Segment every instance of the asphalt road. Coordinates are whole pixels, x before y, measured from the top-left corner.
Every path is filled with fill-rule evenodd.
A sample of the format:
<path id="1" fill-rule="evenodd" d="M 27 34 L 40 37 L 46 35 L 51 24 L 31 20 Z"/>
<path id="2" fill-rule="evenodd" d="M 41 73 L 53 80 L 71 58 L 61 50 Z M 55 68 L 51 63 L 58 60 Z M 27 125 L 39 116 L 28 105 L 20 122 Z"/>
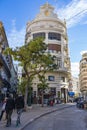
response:
<path id="1" fill-rule="evenodd" d="M 38 119 L 30 124 L 26 127 L 25 128 L 24 130 L 87 130 L 87 110 L 83 110 L 79 109 L 74 106 L 73 107 L 62 109 L 64 110 L 60 110 L 44 116 Z"/>

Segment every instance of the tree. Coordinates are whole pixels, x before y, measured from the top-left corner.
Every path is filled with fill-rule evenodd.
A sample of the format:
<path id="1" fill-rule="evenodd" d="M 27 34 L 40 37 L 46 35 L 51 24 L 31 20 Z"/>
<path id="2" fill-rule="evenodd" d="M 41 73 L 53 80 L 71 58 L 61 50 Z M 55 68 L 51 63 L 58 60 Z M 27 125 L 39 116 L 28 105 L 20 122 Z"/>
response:
<path id="1" fill-rule="evenodd" d="M 43 74 L 42 75 L 40 74 L 38 75 L 40 83 L 38 83 L 38 88 L 39 88 L 41 93 L 41 97 L 42 107 L 44 106 L 44 90 L 45 90 L 49 87 L 49 83 L 48 85 L 47 80 Z"/>
<path id="2" fill-rule="evenodd" d="M 21 82 L 18 82 L 18 86 L 17 90 L 18 94 L 20 91 L 24 96 L 25 92 L 25 87 L 23 87 L 27 84 L 27 80 L 23 77 L 21 78 Z"/>
<path id="3" fill-rule="evenodd" d="M 42 72 L 46 73 L 47 71 L 52 70 L 53 70 L 53 69 L 55 66 L 54 61 L 54 57 L 53 57 L 48 53 L 46 53 L 47 47 L 47 46 L 44 42 L 42 38 L 37 38 L 33 40 L 32 40 L 27 44 L 23 45 L 23 46 L 18 48 L 17 46 L 16 49 L 8 48 L 6 49 L 5 54 L 12 55 L 14 58 L 14 60 L 18 61 L 23 68 L 24 72 L 25 77 L 24 75 L 24 77 L 26 82 L 24 82 L 25 86 L 24 87 L 25 92 L 24 96 L 25 102 L 25 108 L 27 105 L 27 99 L 29 87 L 31 87 L 32 79 L 33 81 L 34 76 L 40 74 Z"/>

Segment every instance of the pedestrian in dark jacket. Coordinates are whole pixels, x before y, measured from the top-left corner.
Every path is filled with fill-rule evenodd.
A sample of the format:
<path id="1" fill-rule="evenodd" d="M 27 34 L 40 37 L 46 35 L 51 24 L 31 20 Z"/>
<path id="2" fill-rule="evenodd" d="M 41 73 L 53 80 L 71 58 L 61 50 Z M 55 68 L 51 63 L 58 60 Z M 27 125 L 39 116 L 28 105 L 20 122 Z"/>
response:
<path id="1" fill-rule="evenodd" d="M 20 118 L 24 108 L 24 97 L 20 94 L 18 95 L 17 96 L 15 100 L 15 107 L 17 110 L 17 118 L 16 125 L 17 127 L 20 123 Z"/>
<path id="2" fill-rule="evenodd" d="M 5 98 L 2 105 L 0 117 L 0 122 L 5 112 L 6 103 L 7 101 L 7 97 L 5 97 Z M 5 119 L 6 119 L 6 118 L 5 117 Z"/>
<path id="3" fill-rule="evenodd" d="M 13 98 L 12 95 L 9 95 L 6 103 L 5 110 L 6 110 L 6 114 L 7 122 L 6 127 L 9 127 L 11 124 L 11 118 L 13 110 L 14 108 L 15 110 L 15 103 Z"/>

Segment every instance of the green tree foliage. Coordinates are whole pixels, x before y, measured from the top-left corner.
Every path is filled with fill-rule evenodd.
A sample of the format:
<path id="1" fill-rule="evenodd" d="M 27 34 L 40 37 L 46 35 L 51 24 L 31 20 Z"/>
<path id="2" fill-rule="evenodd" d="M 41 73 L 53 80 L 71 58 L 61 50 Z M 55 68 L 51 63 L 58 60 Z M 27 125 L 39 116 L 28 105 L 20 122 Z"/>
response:
<path id="1" fill-rule="evenodd" d="M 25 92 L 25 87 L 23 86 L 26 86 L 27 82 L 26 78 L 23 77 L 21 80 L 22 81 L 18 83 L 18 90 L 17 88 L 18 93 L 21 92 L 24 96 Z"/>
<path id="2" fill-rule="evenodd" d="M 6 49 L 5 54 L 6 54 L 10 55 L 9 54 L 13 56 L 14 60 L 18 61 L 23 68 L 25 80 L 23 84 L 24 84 L 25 98 L 25 105 L 27 105 L 27 100 L 28 90 L 30 89 L 28 89 L 31 85 L 31 83 L 33 79 L 34 76 L 39 74 L 43 72 L 45 73 L 50 70 L 53 70 L 55 66 L 54 61 L 55 58 L 53 57 L 48 53 L 46 53 L 47 47 L 47 45 L 42 41 L 45 40 L 41 38 L 37 38 L 33 40 L 32 40 L 27 44 L 23 45 L 23 46 L 18 48 L 18 46 L 16 49 L 8 48 Z"/>

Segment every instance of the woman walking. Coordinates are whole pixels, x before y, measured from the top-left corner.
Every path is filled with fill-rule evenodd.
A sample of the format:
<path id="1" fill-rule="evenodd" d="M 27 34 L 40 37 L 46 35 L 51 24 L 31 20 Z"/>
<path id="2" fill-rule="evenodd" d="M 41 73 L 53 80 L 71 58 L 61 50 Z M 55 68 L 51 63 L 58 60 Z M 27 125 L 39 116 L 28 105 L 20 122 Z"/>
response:
<path id="1" fill-rule="evenodd" d="M 1 111 L 0 117 L 0 121 L 1 121 L 3 116 L 5 112 L 6 103 L 7 101 L 7 97 L 4 98 L 6 99 L 4 99 Z M 6 117 L 5 118 L 6 120 Z"/>

